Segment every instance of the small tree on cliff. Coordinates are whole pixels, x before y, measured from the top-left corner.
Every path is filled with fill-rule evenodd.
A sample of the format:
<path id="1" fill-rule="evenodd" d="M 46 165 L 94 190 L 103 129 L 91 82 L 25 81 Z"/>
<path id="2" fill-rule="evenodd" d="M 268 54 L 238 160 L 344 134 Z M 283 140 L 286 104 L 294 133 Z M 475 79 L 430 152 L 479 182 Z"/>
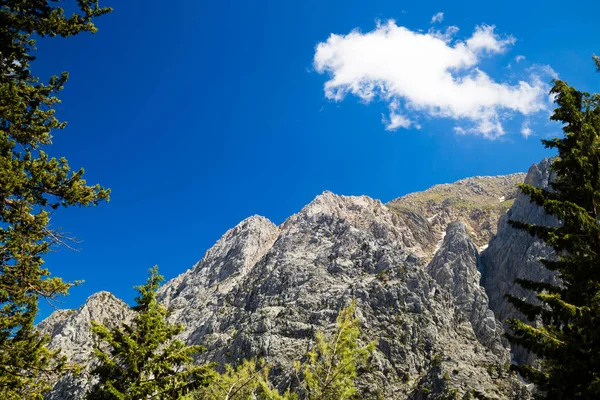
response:
<path id="1" fill-rule="evenodd" d="M 158 274 L 158 270 L 155 266 L 150 271 L 149 277 L 146 284 L 135 288 L 139 292 L 134 309 L 136 314 L 131 324 L 122 324 L 119 328 L 111 329 L 93 321 L 92 331 L 100 339 L 94 351 L 99 363 L 93 370 L 91 375 L 99 380 L 86 397 L 90 400 L 131 400 L 148 399 L 173 400 L 180 399 L 198 387 L 207 385 L 214 376 L 213 365 L 193 365 L 193 355 L 204 350 L 200 345 L 187 346 L 181 341 L 173 338 L 182 331 L 184 326 L 167 323 L 167 309 L 156 300 L 156 292 L 164 278 Z"/>
<path id="2" fill-rule="evenodd" d="M 353 398 L 356 394 L 355 381 L 358 375 L 358 370 L 366 364 L 367 359 L 374 349 L 375 342 L 363 347 L 358 346 L 359 322 L 355 315 L 355 304 L 353 300 L 350 306 L 341 310 L 337 318 L 337 328 L 327 339 L 323 333 L 319 332 L 315 335 L 316 343 L 313 349 L 307 353 L 306 363 L 296 362 L 294 367 L 298 377 L 298 387 L 295 393 L 287 390 L 283 395 L 268 382 L 268 366 L 262 361 L 243 361 L 237 368 L 227 365 L 224 373 L 215 378 L 208 386 L 196 392 L 191 398 L 195 400 L 244 400 L 248 399 L 271 400 L 343 400 Z"/>
<path id="3" fill-rule="evenodd" d="M 99 8 L 97 0 L 81 0 L 71 2 L 78 12 L 67 18 L 56 0 L 2 0 L 0 4 L 0 390 L 3 399 L 42 399 L 43 393 L 51 388 L 48 376 L 61 372 L 65 361 L 58 353 L 47 350 L 48 338 L 40 335 L 33 327 L 40 297 L 51 299 L 66 293 L 72 284 L 64 282 L 59 278 L 49 278 L 50 272 L 43 267 L 43 258 L 53 245 L 63 241 L 61 234 L 49 227 L 50 212 L 58 207 L 94 205 L 109 198 L 109 192 L 98 185 L 89 186 L 83 178 L 83 169 L 72 171 L 65 158 L 51 158 L 45 151 L 52 142 L 52 133 L 66 126 L 54 116 L 58 92 L 63 88 L 68 76 L 66 72 L 50 78 L 48 83 L 42 83 L 30 72 L 37 38 L 59 36 L 66 37 L 97 30 L 91 20 L 110 11 L 110 8 Z"/>
<path id="4" fill-rule="evenodd" d="M 262 360 L 257 361 L 253 360 L 244 360 L 236 367 L 229 365 L 225 365 L 225 371 L 221 374 L 217 374 L 208 385 L 196 391 L 193 395 L 188 397 L 191 400 L 243 400 L 261 398 L 262 387 L 266 387 L 270 390 L 272 390 L 268 384 L 268 365 Z"/>
<path id="5" fill-rule="evenodd" d="M 513 296 L 508 296 L 509 300 L 530 322 L 513 319 L 508 321 L 511 330 L 510 340 L 539 356 L 541 369 L 527 364 L 513 367 L 536 386 L 538 399 L 600 399 L 600 138 L 600 95 L 580 91 L 557 79 L 551 91 L 557 104 L 551 119 L 563 123 L 564 137 L 542 141 L 546 147 L 558 149 L 558 156 L 551 166 L 557 178 L 549 191 L 524 184 L 519 187 L 536 204 L 544 208 L 546 213 L 556 217 L 561 223 L 559 227 L 538 226 L 511 220 L 512 225 L 541 239 L 557 253 L 558 260 L 541 260 L 545 267 L 557 273 L 560 283 L 556 285 L 528 280 L 516 280 L 521 286 L 537 293 L 539 304 L 533 304 Z M 596 56 L 594 60 L 600 70 L 600 61 Z"/>
<path id="6" fill-rule="evenodd" d="M 356 393 L 355 381 L 357 377 L 357 370 L 365 365 L 370 354 L 374 351 L 375 343 L 373 342 L 363 347 L 358 346 L 359 326 L 359 321 L 355 314 L 355 300 L 348 307 L 341 310 L 337 318 L 337 330 L 327 339 L 320 331 L 316 335 L 316 345 L 307 355 L 308 360 L 302 366 L 298 361 L 294 367 L 302 376 L 300 383 L 305 399 L 314 400 L 320 399 L 333 400 L 351 399 Z"/>

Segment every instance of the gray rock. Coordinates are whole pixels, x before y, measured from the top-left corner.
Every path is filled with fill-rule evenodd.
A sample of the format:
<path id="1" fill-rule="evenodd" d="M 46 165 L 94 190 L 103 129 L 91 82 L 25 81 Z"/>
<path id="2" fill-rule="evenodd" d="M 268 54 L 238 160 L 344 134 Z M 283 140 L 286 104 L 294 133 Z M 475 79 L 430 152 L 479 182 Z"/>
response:
<path id="1" fill-rule="evenodd" d="M 538 225 L 557 226 L 558 223 L 554 217 L 549 216 L 537 205 L 530 203 L 528 196 L 519 193 L 512 207 L 499 221 L 497 233 L 490 241 L 488 248 L 482 254 L 481 270 L 482 274 L 482 283 L 489 297 L 490 307 L 494 312 L 498 320 L 503 321 L 507 319 L 524 317 L 503 297 L 508 293 L 529 301 L 536 301 L 535 293 L 522 288 L 514 282 L 516 278 L 535 280 L 556 283 L 555 274 L 548 270 L 539 262 L 539 258 L 551 258 L 555 257 L 553 250 L 544 245 L 544 243 L 525 232 L 514 228 L 508 224 L 509 219 Z M 538 164 L 533 165 L 528 172 L 525 183 L 548 190 L 552 177 L 550 170 L 551 159 L 545 159 Z M 532 362 L 535 358 L 520 348 L 514 348 L 513 352 L 515 363 Z"/>
<path id="2" fill-rule="evenodd" d="M 496 232 L 498 220 L 509 209 L 518 193 L 517 185 L 522 182 L 526 175 L 521 172 L 504 176 L 480 176 L 462 179 L 453 183 L 436 185 L 422 192 L 412 193 L 393 200 L 387 204 L 395 211 L 408 210 L 415 211 L 425 217 L 430 223 L 437 235 L 444 232 L 448 224 L 457 221 L 463 222 L 475 245 L 481 247 L 487 245 L 490 239 Z"/>
<path id="3" fill-rule="evenodd" d="M 380 202 L 364 196 L 338 196 L 326 191 L 278 227 L 263 217 L 250 217 L 226 233 L 194 267 L 166 284 L 159 290 L 159 298 L 170 310 L 170 319 L 187 327 L 180 337 L 189 343 L 201 343 L 208 349 L 196 360 L 235 363 L 244 358 L 263 356 L 271 365 L 272 380 L 282 389 L 296 384 L 291 368 L 293 360 L 300 360 L 312 344 L 315 331 L 332 332 L 339 309 L 355 298 L 362 331 L 360 341 L 364 344 L 376 339 L 377 345 L 368 370 L 361 374 L 359 388 L 364 398 L 380 395 L 387 399 L 421 399 L 428 390 L 434 395 L 478 393 L 490 399 L 526 399 L 522 386 L 506 371 L 508 350 L 500 338 L 500 331 L 481 288 L 477 268 L 477 251 L 462 225 L 451 225 L 436 254 L 437 231 L 426 218 L 414 210 L 394 211 Z M 56 314 L 40 325 L 54 337 L 52 343 L 83 362 L 89 361 L 92 339 L 89 334 L 73 335 L 66 332 L 89 331 L 90 301 L 75 314 Z M 73 382 L 66 393 L 61 380 L 50 398 L 76 399 L 85 389 L 85 381 Z M 112 325 L 127 318 L 123 315 L 106 316 Z M 119 309 L 111 298 L 105 295 L 112 309 Z M 73 387 L 78 384 L 81 390 L 74 395 Z"/>
<path id="4" fill-rule="evenodd" d="M 219 314 L 225 307 L 224 302 L 227 296 L 240 282 L 271 247 L 278 236 L 279 228 L 262 216 L 253 216 L 244 220 L 234 228 L 227 231 L 194 267 L 163 285 L 158 292 L 158 298 L 169 308 L 172 320 L 185 325 L 187 329 L 182 335 L 183 339 L 190 337 L 192 342 L 197 335 L 195 331 Z"/>
<path id="5" fill-rule="evenodd" d="M 454 302 L 457 309 L 462 312 L 470 322 L 477 337 L 481 342 L 506 362 L 510 361 L 509 351 L 503 336 L 502 324 L 496 320 L 494 314 L 489 308 L 487 295 L 484 288 L 480 284 L 480 273 L 478 269 L 479 255 L 477 249 L 469 236 L 463 223 L 458 222 L 448 225 L 443 243 L 428 266 L 427 271 L 441 286 L 453 294 Z"/>
<path id="6" fill-rule="evenodd" d="M 90 296 L 84 305 L 77 310 L 57 310 L 37 326 L 44 333 L 50 334 L 52 338 L 49 348 L 54 349 L 61 349 L 63 354 L 66 354 L 71 362 L 90 367 L 94 364 L 93 353 L 94 340 L 91 330 L 91 322 L 95 321 L 113 327 L 123 322 L 129 322 L 134 315 L 128 305 L 110 293 L 103 291 Z M 76 377 L 68 375 L 58 380 L 53 391 L 46 398 L 50 400 L 78 400 L 83 398 L 90 385 L 86 371 Z"/>

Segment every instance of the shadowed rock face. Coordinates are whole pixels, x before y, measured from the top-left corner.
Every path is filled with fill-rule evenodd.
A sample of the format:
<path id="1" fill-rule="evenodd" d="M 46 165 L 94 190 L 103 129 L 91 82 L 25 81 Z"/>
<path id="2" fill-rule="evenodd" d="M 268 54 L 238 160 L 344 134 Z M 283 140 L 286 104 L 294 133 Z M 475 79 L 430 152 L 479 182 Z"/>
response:
<path id="1" fill-rule="evenodd" d="M 263 217 L 250 217 L 226 233 L 193 268 L 167 283 L 159 290 L 159 297 L 171 312 L 170 318 L 187 326 L 181 338 L 191 343 L 200 343 L 208 348 L 198 361 L 236 362 L 243 358 L 262 356 L 271 364 L 274 382 L 281 388 L 296 384 L 290 372 L 292 361 L 300 359 L 310 347 L 315 330 L 332 331 L 339 309 L 355 298 L 362 331 L 361 342 L 378 341 L 369 371 L 361 375 L 359 386 L 364 397 L 379 395 L 391 399 L 424 399 L 428 389 L 434 394 L 456 393 L 461 397 L 468 392 L 479 393 L 491 399 L 527 399 L 521 387 L 506 371 L 508 349 L 501 337 L 502 330 L 488 307 L 488 300 L 479 282 L 477 249 L 462 223 L 445 226 L 446 236 L 436 249 L 440 232 L 425 217 L 413 210 L 394 211 L 380 202 L 367 197 L 338 196 L 326 191 L 278 227 Z M 53 345 L 63 347 L 68 355 L 75 351 L 63 332 L 90 330 L 83 308 L 75 312 L 52 315 L 40 327 L 53 335 Z M 84 362 L 91 360 L 90 344 L 77 356 Z M 125 316 L 117 314 L 102 321 L 113 325 Z M 52 398 L 63 398 L 64 388 L 59 383 Z M 80 384 L 80 394 L 85 390 L 85 381 L 71 382 L 71 388 Z"/>
<path id="2" fill-rule="evenodd" d="M 520 193 L 517 197 L 513 206 L 499 221 L 497 234 L 491 239 L 488 248 L 483 252 L 481 265 L 482 275 L 482 283 L 485 288 L 490 300 L 490 307 L 494 312 L 498 320 L 503 321 L 507 319 L 522 317 L 503 296 L 508 293 L 532 301 L 537 300 L 532 292 L 525 290 L 513 282 L 518 278 L 550 282 L 556 283 L 555 275 L 539 262 L 539 258 L 551 258 L 555 257 L 553 250 L 544 245 L 541 241 L 533 237 L 524 231 L 515 229 L 508 224 L 509 219 L 539 225 L 556 226 L 557 222 L 555 218 L 545 214 L 543 209 L 531 203 L 526 195 Z M 551 159 L 545 159 L 538 164 L 533 165 L 528 172 L 525 183 L 548 190 L 552 177 L 550 170 Z M 533 361 L 532 357 L 519 348 L 513 349 L 514 360 L 519 363 Z"/>
<path id="3" fill-rule="evenodd" d="M 484 288 L 480 284 L 480 274 L 478 270 L 479 256 L 477 249 L 468 235 L 463 223 L 458 222 L 448 225 L 443 243 L 428 266 L 427 271 L 441 286 L 453 294 L 455 307 L 469 320 L 479 341 L 500 357 L 504 357 L 506 362 L 510 361 L 509 351 L 506 343 L 503 339 L 503 333 L 502 324 L 496 320 L 493 312 L 489 309 L 488 298 Z"/>

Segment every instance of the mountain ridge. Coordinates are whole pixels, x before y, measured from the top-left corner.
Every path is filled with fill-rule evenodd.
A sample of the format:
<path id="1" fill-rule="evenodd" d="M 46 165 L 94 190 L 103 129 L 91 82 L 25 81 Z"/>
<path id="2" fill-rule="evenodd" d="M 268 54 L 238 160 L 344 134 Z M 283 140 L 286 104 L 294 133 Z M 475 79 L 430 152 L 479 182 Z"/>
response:
<path id="1" fill-rule="evenodd" d="M 520 201 L 515 186 L 526 174 L 512 174 L 507 176 L 466 178 L 451 184 L 437 185 L 426 191 L 407 195 L 386 204 L 365 196 L 337 196 L 327 190 L 278 226 L 262 216 L 251 216 L 226 232 L 193 267 L 163 285 L 159 291 L 159 299 L 171 310 L 170 319 L 187 327 L 180 337 L 189 343 L 202 343 L 208 349 L 199 360 L 226 363 L 261 355 L 273 365 L 271 378 L 281 389 L 294 384 L 290 371 L 292 361 L 301 358 L 310 344 L 314 330 L 330 330 L 338 310 L 355 298 L 364 337 L 378 337 L 379 342 L 371 363 L 374 370 L 358 381 L 362 395 L 399 399 L 421 399 L 428 390 L 434 393 L 479 393 L 493 399 L 526 398 L 525 388 L 505 370 L 510 360 L 510 350 L 502 335 L 502 326 L 492 310 L 500 304 L 496 293 L 489 298 L 479 274 L 486 273 L 479 250 L 487 237 L 490 244 L 498 231 L 489 225 L 494 218 L 501 219 L 505 200 Z M 47 333 L 52 326 L 52 344 L 69 354 L 73 351 L 61 332 L 85 328 L 86 319 L 78 323 L 76 317 L 84 312 L 85 305 L 77 311 L 57 311 L 39 324 Z M 87 386 L 86 382 L 66 377 L 59 382 L 50 398 L 79 399 Z M 111 315 L 100 315 L 99 322 L 115 325 L 121 320 Z M 126 318 L 126 304 L 114 303 L 113 311 L 123 309 L 121 319 Z M 473 207 L 473 203 L 483 199 L 482 208 Z M 83 361 L 90 363 L 90 353 Z"/>

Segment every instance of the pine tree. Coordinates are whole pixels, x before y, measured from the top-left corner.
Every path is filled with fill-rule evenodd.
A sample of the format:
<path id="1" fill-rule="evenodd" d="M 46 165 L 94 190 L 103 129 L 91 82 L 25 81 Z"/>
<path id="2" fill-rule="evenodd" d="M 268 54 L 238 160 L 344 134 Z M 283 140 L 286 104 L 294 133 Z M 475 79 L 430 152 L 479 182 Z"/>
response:
<path id="1" fill-rule="evenodd" d="M 357 369 L 364 367 L 369 356 L 373 351 L 376 344 L 373 342 L 363 347 L 358 347 L 359 321 L 355 314 L 355 300 L 348 307 L 341 310 L 337 318 L 337 329 L 327 340 L 321 331 L 315 335 L 316 345 L 307 355 L 308 360 L 302 365 L 298 361 L 294 367 L 302 376 L 300 384 L 303 399 L 312 400 L 342 400 L 352 398 L 356 393 L 355 381 L 357 377 Z"/>
<path id="2" fill-rule="evenodd" d="M 195 391 L 181 400 L 298 400 L 298 396 L 292 393 L 288 390 L 282 396 L 270 383 L 268 379 L 269 367 L 262 359 L 257 361 L 253 360 L 243 360 L 237 367 L 227 364 L 223 373 L 215 373 L 215 375 L 207 385 Z"/>
<path id="3" fill-rule="evenodd" d="M 313 349 L 308 352 L 306 362 L 297 361 L 294 365 L 298 380 L 298 386 L 295 393 L 288 389 L 282 394 L 270 384 L 268 379 L 269 371 L 268 365 L 261 360 L 257 362 L 245 360 L 236 368 L 226 364 L 224 373 L 219 375 L 206 387 L 194 393 L 188 400 L 299 400 L 341 400 L 353 398 L 356 394 L 355 382 L 359 368 L 364 367 L 369 356 L 374 350 L 375 342 L 363 347 L 358 347 L 359 322 L 355 315 L 355 301 L 350 306 L 341 310 L 337 318 L 337 328 L 327 340 L 321 331 L 315 335 L 316 343 Z"/>
<path id="4" fill-rule="evenodd" d="M 241 364 L 236 367 L 229 365 L 225 365 L 225 370 L 222 374 L 218 374 L 207 386 L 196 391 L 189 399 L 198 400 L 249 400 L 258 398 L 260 389 L 268 382 L 268 367 L 263 360 L 244 360 Z"/>
<path id="5" fill-rule="evenodd" d="M 188 346 L 174 337 L 185 329 L 182 325 L 168 323 L 167 318 L 167 309 L 157 301 L 156 292 L 164 278 L 158 274 L 158 267 L 150 269 L 149 277 L 146 284 L 135 288 L 140 294 L 135 300 L 137 304 L 133 309 L 136 314 L 131 324 L 123 324 L 119 327 L 111 329 L 93 321 L 92 331 L 100 340 L 94 351 L 99 362 L 90 375 L 98 380 L 88 395 L 88 400 L 135 400 L 151 398 L 161 400 L 171 400 L 180 399 L 199 387 L 208 385 L 215 374 L 211 364 L 203 365 L 194 365 L 192 356 L 204 350 L 200 345 Z"/>
<path id="6" fill-rule="evenodd" d="M 52 133 L 66 126 L 54 116 L 57 96 L 67 79 L 67 73 L 51 77 L 48 83 L 41 83 L 31 72 L 31 64 L 36 58 L 31 54 L 35 48 L 36 38 L 58 36 L 67 37 L 83 32 L 96 32 L 92 19 L 109 12 L 110 8 L 100 8 L 96 0 L 77 0 L 79 12 L 68 18 L 54 0 L 1 0 L 0 5 L 0 391 L 4 399 L 40 399 L 50 387 L 48 376 L 61 371 L 66 362 L 58 353 L 47 350 L 48 338 L 40 336 L 34 329 L 34 320 L 38 307 L 38 298 L 54 299 L 57 295 L 65 295 L 72 284 L 55 277 L 49 277 L 50 273 L 43 265 L 43 257 L 55 245 L 65 242 L 65 236 L 49 226 L 51 211 L 59 207 L 95 205 L 104 200 L 108 200 L 109 192 L 98 185 L 89 186 L 83 178 L 83 169 L 72 171 L 65 158 L 52 158 L 45 152 L 52 141 Z"/>
<path id="7" fill-rule="evenodd" d="M 560 221 L 560 227 L 539 226 L 511 220 L 512 225 L 541 239 L 557 253 L 557 259 L 540 260 L 545 267 L 557 273 L 559 284 L 554 284 L 525 280 L 516 280 L 522 287 L 535 292 L 539 302 L 534 304 L 513 296 L 506 297 L 529 321 L 508 320 L 512 332 L 509 336 L 511 341 L 539 356 L 540 368 L 530 365 L 521 365 L 513 368 L 536 385 L 539 399 L 600 399 L 600 136 L 600 95 L 578 91 L 561 80 L 555 80 L 551 91 L 557 105 L 551 119 L 563 123 L 564 137 L 541 141 L 546 147 L 558 149 L 558 156 L 551 166 L 557 178 L 549 191 L 524 184 L 519 187 L 530 197 L 530 201 L 544 208 L 545 212 Z M 600 69 L 600 60 L 594 59 Z"/>

